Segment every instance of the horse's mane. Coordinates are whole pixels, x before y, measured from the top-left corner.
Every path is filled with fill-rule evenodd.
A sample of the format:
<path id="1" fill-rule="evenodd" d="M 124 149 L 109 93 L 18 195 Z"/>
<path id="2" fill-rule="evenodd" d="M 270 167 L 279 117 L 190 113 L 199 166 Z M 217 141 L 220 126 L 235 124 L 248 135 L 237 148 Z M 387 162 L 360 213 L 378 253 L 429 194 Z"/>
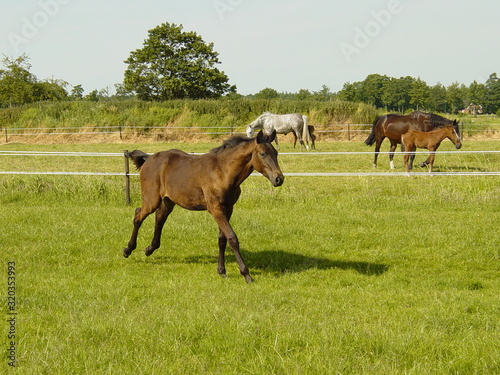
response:
<path id="1" fill-rule="evenodd" d="M 435 127 L 450 126 L 451 120 L 449 120 L 439 115 L 431 113 L 430 116 L 431 125 Z"/>
<path id="2" fill-rule="evenodd" d="M 420 111 L 416 110 L 418 111 L 412 111 L 414 112 L 410 113 L 410 116 L 415 119 L 421 119 L 419 118 L 423 116 L 428 117 L 431 114 Z"/>
<path id="3" fill-rule="evenodd" d="M 244 136 L 240 135 L 236 135 L 224 141 L 221 146 L 215 148 L 211 150 L 210 149 L 210 153 L 214 153 L 217 154 L 222 152 L 229 148 L 232 148 L 239 145 L 243 143 L 247 143 L 253 140 L 252 138 L 248 138 Z"/>
<path id="4" fill-rule="evenodd" d="M 413 118 L 418 120 L 422 117 L 426 118 L 427 121 L 430 121 L 431 126 L 434 128 L 436 127 L 449 126 L 451 122 L 451 120 L 446 119 L 446 118 L 436 114 L 432 113 L 427 113 L 419 111 L 414 111 L 409 115 Z"/>

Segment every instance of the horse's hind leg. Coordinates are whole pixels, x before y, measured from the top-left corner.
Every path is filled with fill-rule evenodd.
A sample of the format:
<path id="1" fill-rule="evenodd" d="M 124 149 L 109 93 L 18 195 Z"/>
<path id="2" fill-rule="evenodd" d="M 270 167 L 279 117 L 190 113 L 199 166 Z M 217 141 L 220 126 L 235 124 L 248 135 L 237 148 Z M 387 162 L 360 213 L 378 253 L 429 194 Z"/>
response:
<path id="1" fill-rule="evenodd" d="M 374 153 L 374 158 L 373 167 L 376 168 L 377 166 L 377 161 L 380 150 L 380 148 L 384 138 L 383 138 L 379 140 L 377 139 L 376 141 Z"/>
<path id="2" fill-rule="evenodd" d="M 227 239 L 221 229 L 219 229 L 218 244 L 219 251 L 218 264 L 218 272 L 221 277 L 226 278 L 225 257 L 225 252 L 227 244 Z M 227 208 L 225 213 L 228 223 L 232 215 L 233 208 L 231 207 Z"/>
<path id="3" fill-rule="evenodd" d="M 169 215 L 172 211 L 175 205 L 170 199 L 164 198 L 162 202 L 156 211 L 155 227 L 153 239 L 150 246 L 145 249 L 145 255 L 150 256 L 154 251 L 160 247 L 161 241 L 161 235 L 163 227 Z"/>

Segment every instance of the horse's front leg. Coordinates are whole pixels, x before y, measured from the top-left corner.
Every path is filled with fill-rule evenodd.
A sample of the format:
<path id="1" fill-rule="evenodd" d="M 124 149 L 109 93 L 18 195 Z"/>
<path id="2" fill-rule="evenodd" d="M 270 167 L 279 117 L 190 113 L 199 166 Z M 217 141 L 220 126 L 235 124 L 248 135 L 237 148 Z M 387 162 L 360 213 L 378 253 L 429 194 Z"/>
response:
<path id="1" fill-rule="evenodd" d="M 226 273 L 225 262 L 225 251 L 227 244 L 227 239 L 223 232 L 219 229 L 218 244 L 219 249 L 218 266 L 218 272 L 221 277 L 225 278 L 227 277 Z"/>
<path id="2" fill-rule="evenodd" d="M 428 159 L 429 163 L 428 164 L 430 174 L 433 170 L 433 166 L 435 158 L 435 150 L 430 150 L 430 154 Z"/>
<path id="3" fill-rule="evenodd" d="M 276 148 L 279 152 L 280 148 L 278 142 L 278 138 L 276 135 L 275 141 L 276 145 Z"/>
<path id="4" fill-rule="evenodd" d="M 406 152 L 403 158 L 404 163 L 404 167 L 407 174 L 408 173 L 410 172 L 409 161 L 410 155 L 407 153 Z"/>
<path id="5" fill-rule="evenodd" d="M 409 165 L 409 169 L 411 170 L 413 169 L 413 165 L 416 154 L 415 155 L 416 148 L 411 148 L 413 149 L 409 150 L 411 153 L 410 157 L 409 158 L 410 160 Z"/>
<path id="6" fill-rule="evenodd" d="M 228 242 L 235 255 L 236 260 L 239 266 L 240 272 L 244 277 L 247 283 L 253 282 L 248 269 L 243 260 L 240 251 L 239 241 L 234 231 L 229 223 L 229 219 L 232 212 L 232 207 L 224 209 L 218 205 L 214 207 L 210 207 L 208 212 L 213 216 L 219 227 L 219 261 L 218 268 L 219 274 L 223 277 L 225 277 L 225 247 Z M 225 240 L 221 238 L 225 236 Z"/>
<path id="7" fill-rule="evenodd" d="M 394 160 L 394 154 L 398 143 L 391 141 L 391 145 L 389 153 L 390 167 L 390 169 L 395 169 Z"/>

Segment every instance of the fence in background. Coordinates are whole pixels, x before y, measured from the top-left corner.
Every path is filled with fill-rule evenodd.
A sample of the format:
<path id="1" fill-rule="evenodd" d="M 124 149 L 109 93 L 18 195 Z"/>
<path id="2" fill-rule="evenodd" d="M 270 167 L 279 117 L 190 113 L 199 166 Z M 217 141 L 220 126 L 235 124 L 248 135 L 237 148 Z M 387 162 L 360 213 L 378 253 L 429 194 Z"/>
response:
<path id="1" fill-rule="evenodd" d="M 124 170 L 121 172 L 91 172 L 79 171 L 75 172 L 55 171 L 0 171 L 0 175 L 59 175 L 82 176 L 123 176 L 125 181 L 125 199 L 128 206 L 130 203 L 130 176 L 138 176 L 138 173 L 130 173 L 128 150 L 126 150 L 122 153 L 110 153 L 76 152 L 14 151 L 0 151 L 0 157 L 13 156 L 23 156 L 30 157 L 43 156 L 66 157 L 110 157 L 123 158 L 124 162 Z M 322 177 L 386 177 L 409 176 L 404 172 L 314 172 L 310 173 L 284 173 L 285 176 Z M 408 175 L 413 176 L 500 176 L 500 171 L 490 171 L 492 172 L 479 171 L 463 172 L 413 172 Z M 310 157 L 324 155 L 368 155 L 373 156 L 373 152 L 283 152 L 279 155 L 306 155 Z M 499 154 L 500 151 L 437 151 L 436 154 Z M 428 155 L 428 152 L 421 152 L 419 151 L 414 154 Z M 380 154 L 388 154 L 388 152 L 380 152 Z M 257 172 L 251 175 L 259 175 Z"/>
<path id="2" fill-rule="evenodd" d="M 184 135 L 216 137 L 230 135 L 237 133 L 244 133 L 245 129 L 240 127 L 178 127 L 156 126 L 98 126 L 89 128 L 76 127 L 34 128 L 2 128 L 3 141 L 8 144 L 9 138 L 16 137 L 35 137 L 66 136 L 86 136 L 109 135 L 118 135 L 121 140 L 124 135 L 131 134 L 150 136 L 165 136 L 182 134 Z M 328 135 L 343 134 L 345 138 L 350 141 L 358 134 L 364 133 L 367 134 L 371 131 L 372 124 L 340 124 L 338 125 L 315 125 L 315 134 L 322 135 Z M 460 124 L 461 132 L 463 137 L 477 133 L 500 132 L 500 124 L 487 125 L 483 124 Z"/>

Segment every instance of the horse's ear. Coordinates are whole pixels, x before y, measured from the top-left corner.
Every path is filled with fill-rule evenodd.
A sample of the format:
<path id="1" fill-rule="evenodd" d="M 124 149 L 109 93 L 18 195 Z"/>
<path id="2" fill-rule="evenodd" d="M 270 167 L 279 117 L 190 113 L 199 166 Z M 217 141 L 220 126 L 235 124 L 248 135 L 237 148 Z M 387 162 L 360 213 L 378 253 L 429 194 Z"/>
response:
<path id="1" fill-rule="evenodd" d="M 264 135 L 262 130 L 260 130 L 259 133 L 258 133 L 256 138 L 257 144 L 263 143 L 264 139 Z"/>
<path id="2" fill-rule="evenodd" d="M 276 135 L 277 135 L 276 129 L 274 129 L 272 133 L 268 136 L 268 142 L 271 143 L 276 139 Z"/>
<path id="3" fill-rule="evenodd" d="M 274 141 L 276 137 L 276 130 L 272 130 L 274 131 L 269 135 L 264 134 L 263 130 L 262 130 L 258 133 L 257 138 L 257 144 L 266 143 L 270 143 Z"/>

